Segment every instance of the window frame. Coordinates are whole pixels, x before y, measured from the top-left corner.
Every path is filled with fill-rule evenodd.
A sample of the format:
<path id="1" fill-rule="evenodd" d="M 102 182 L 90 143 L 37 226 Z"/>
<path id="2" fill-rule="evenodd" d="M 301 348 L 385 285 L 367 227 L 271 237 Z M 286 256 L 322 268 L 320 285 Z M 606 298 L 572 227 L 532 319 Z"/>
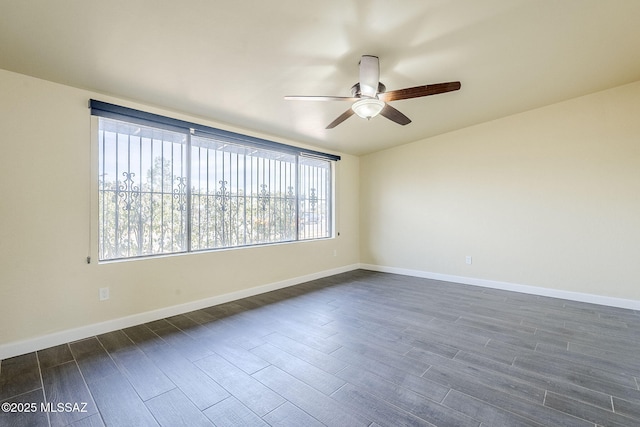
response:
<path id="1" fill-rule="evenodd" d="M 91 201 L 92 211 L 92 235 L 97 241 L 91 244 L 91 252 L 100 263 L 127 260 L 151 258 L 201 252 L 243 248 L 277 244 L 301 242 L 335 238 L 335 162 L 341 160 L 340 156 L 281 143 L 173 118 L 91 99 L 89 103 L 92 119 L 92 154 L 92 197 Z M 187 159 L 190 171 L 192 160 L 190 156 L 192 138 L 214 139 L 238 146 L 295 156 L 296 179 L 299 183 L 301 171 L 300 166 L 301 160 L 306 158 L 327 161 L 328 166 L 326 211 L 328 215 L 326 225 L 328 229 L 323 236 L 303 238 L 297 225 L 294 239 L 259 242 L 193 249 L 192 244 L 192 226 L 194 219 L 187 215 L 187 244 L 184 250 L 119 256 L 101 259 L 99 249 L 102 226 L 99 222 L 100 214 L 98 204 L 100 195 L 104 190 L 99 188 L 99 181 L 98 177 L 100 168 L 98 148 L 100 144 L 99 125 L 99 118 L 112 119 L 128 123 L 132 125 L 146 126 L 157 129 L 176 132 L 187 136 Z M 298 225 L 303 213 L 299 202 L 295 209 L 295 220 Z M 191 202 L 192 187 L 186 189 L 187 199 Z M 296 194 L 301 191 L 297 183 Z"/>

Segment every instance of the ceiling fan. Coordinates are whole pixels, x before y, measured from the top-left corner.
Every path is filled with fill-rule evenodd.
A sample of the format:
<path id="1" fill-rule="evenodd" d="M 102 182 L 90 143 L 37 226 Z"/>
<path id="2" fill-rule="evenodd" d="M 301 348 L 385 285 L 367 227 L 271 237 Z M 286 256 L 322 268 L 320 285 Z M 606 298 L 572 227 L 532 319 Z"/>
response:
<path id="1" fill-rule="evenodd" d="M 328 125 L 325 129 L 332 129 L 350 117 L 355 114 L 363 118 L 370 119 L 379 114 L 396 123 L 403 125 L 411 123 L 410 119 L 402 113 L 388 104 L 388 102 L 421 97 L 459 90 L 461 86 L 460 81 L 433 84 L 402 89 L 386 92 L 386 86 L 379 81 L 379 57 L 370 55 L 363 55 L 359 63 L 359 82 L 351 87 L 352 97 L 324 96 L 285 96 L 284 100 L 321 101 L 348 101 L 353 102 L 352 106 Z"/>

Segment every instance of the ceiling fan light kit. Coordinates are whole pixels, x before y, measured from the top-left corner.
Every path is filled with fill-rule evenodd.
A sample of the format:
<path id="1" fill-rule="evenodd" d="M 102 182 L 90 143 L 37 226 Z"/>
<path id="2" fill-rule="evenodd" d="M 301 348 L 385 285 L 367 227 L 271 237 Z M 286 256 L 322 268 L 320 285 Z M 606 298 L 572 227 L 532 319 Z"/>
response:
<path id="1" fill-rule="evenodd" d="M 369 119 L 376 116 L 381 112 L 385 105 L 384 102 L 376 98 L 364 98 L 355 102 L 351 107 L 353 110 L 359 117 Z"/>
<path id="2" fill-rule="evenodd" d="M 371 55 L 363 55 L 359 64 L 359 82 L 351 87 L 353 97 L 323 96 L 285 96 L 285 100 L 324 101 L 345 101 L 354 102 L 350 108 L 328 125 L 325 129 L 332 129 L 350 117 L 355 114 L 362 118 L 370 119 L 379 114 L 388 119 L 403 126 L 412 123 L 410 119 L 392 106 L 388 102 L 434 95 L 459 90 L 462 85 L 459 81 L 426 85 L 386 92 L 386 87 L 379 80 L 379 57 Z"/>

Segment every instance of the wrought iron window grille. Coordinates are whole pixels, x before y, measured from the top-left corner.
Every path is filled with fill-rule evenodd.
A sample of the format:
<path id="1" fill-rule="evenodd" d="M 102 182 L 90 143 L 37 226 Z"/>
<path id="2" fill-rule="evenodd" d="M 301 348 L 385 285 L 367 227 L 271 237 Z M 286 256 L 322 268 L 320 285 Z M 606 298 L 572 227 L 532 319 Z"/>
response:
<path id="1" fill-rule="evenodd" d="M 100 261 L 314 239 L 331 237 L 333 200 L 332 187 L 332 164 L 336 156 L 313 152 L 297 152 L 294 146 L 283 150 L 281 144 L 268 145 L 263 139 L 258 146 L 250 137 L 244 144 L 237 133 L 231 141 L 227 137 L 188 128 L 180 129 L 173 125 L 168 129 L 148 120 L 143 125 L 136 116 L 130 121 L 120 115 L 98 113 L 99 177 L 98 190 L 99 244 L 98 257 Z"/>

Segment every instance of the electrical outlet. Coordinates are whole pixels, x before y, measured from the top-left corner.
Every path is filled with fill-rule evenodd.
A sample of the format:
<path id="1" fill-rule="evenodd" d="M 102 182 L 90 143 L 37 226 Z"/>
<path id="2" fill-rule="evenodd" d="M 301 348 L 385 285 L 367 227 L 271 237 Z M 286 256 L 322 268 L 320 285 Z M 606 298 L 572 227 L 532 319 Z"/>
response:
<path id="1" fill-rule="evenodd" d="M 110 298 L 109 291 L 109 287 L 99 288 L 99 300 L 102 301 L 108 300 Z"/>
<path id="2" fill-rule="evenodd" d="M 336 257 L 337 257 L 337 249 L 334 249 L 333 252 L 333 256 Z"/>
<path id="3" fill-rule="evenodd" d="M 466 264 L 471 265 L 472 263 L 472 256 L 466 256 L 465 258 Z"/>

